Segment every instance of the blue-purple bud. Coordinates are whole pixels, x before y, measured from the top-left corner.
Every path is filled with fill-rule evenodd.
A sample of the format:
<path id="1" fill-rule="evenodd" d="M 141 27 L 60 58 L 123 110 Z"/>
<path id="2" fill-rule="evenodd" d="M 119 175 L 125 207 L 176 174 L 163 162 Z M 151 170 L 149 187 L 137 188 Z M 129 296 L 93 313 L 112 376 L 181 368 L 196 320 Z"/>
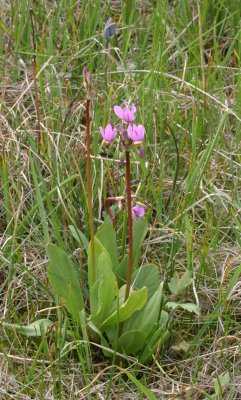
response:
<path id="1" fill-rule="evenodd" d="M 112 18 L 109 18 L 106 23 L 104 29 L 104 37 L 107 43 L 109 42 L 110 38 L 114 36 L 116 32 L 116 25 L 112 20 Z"/>

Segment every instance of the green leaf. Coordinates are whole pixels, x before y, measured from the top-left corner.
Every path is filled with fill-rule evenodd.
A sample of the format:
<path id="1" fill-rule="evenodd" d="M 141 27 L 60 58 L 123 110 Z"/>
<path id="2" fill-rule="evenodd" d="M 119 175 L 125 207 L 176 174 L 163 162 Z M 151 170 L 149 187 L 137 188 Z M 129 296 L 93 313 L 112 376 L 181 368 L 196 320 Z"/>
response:
<path id="1" fill-rule="evenodd" d="M 181 292 L 184 289 L 191 284 L 192 280 L 192 278 L 189 272 L 190 271 L 186 271 L 179 279 L 177 272 L 175 272 L 168 285 L 170 290 L 172 294 L 177 294 Z"/>
<path id="2" fill-rule="evenodd" d="M 66 306 L 69 311 L 74 319 L 77 319 L 80 311 L 82 310 L 84 306 L 82 293 L 80 287 L 79 281 L 76 274 L 75 268 L 73 264 L 69 259 L 66 253 L 55 245 L 53 244 L 47 244 L 47 253 L 50 261 L 48 269 L 48 274 L 49 280 L 56 293 L 63 299 Z"/>
<path id="3" fill-rule="evenodd" d="M 137 291 L 133 291 L 130 295 L 126 302 L 122 305 L 120 305 L 119 310 L 117 310 L 105 320 L 101 326 L 101 330 L 103 331 L 107 326 L 111 326 L 119 323 L 128 319 L 135 311 L 139 310 L 143 307 L 146 302 L 147 298 L 147 288 L 145 287 Z"/>
<path id="4" fill-rule="evenodd" d="M 106 357 L 113 357 L 113 350 L 108 351 L 109 347 L 109 345 L 107 341 L 103 335 L 102 334 L 102 333 L 93 322 L 94 321 L 89 321 L 88 324 L 89 328 L 94 332 L 95 336 L 100 338 L 101 340 L 102 349 L 103 353 Z M 97 338 L 96 341 L 97 343 Z"/>
<path id="5" fill-rule="evenodd" d="M 152 356 L 156 351 L 159 344 L 159 343 L 162 345 L 167 341 L 170 336 L 170 332 L 164 327 L 159 327 L 159 328 L 155 330 L 152 336 L 146 341 L 143 352 L 139 359 L 140 364 L 145 364 Z"/>
<path id="6" fill-rule="evenodd" d="M 141 253 L 141 249 L 143 241 L 146 235 L 148 227 L 148 224 L 145 218 L 140 217 L 134 222 L 133 227 L 133 261 L 132 266 L 133 272 L 135 271 L 138 265 Z M 123 284 L 126 280 L 128 264 L 128 255 L 126 254 L 121 261 L 117 270 L 117 275 L 119 279 L 119 281 Z"/>
<path id="7" fill-rule="evenodd" d="M 145 238 L 148 228 L 148 224 L 146 219 L 142 217 L 140 217 L 134 222 L 133 227 L 133 271 L 135 270 L 138 265 L 141 253 L 142 248 L 142 244 Z"/>
<path id="8" fill-rule="evenodd" d="M 167 322 L 169 317 L 168 313 L 164 310 L 162 310 L 160 316 L 159 322 L 160 326 L 164 326 Z"/>
<path id="9" fill-rule="evenodd" d="M 161 305 L 161 301 L 162 293 L 163 283 L 160 283 L 157 291 L 153 294 L 151 298 L 139 312 L 135 313 L 125 325 L 125 331 L 128 330 L 132 331 L 135 330 L 139 330 L 144 332 L 146 339 L 152 329 L 153 325 L 157 323 L 159 318 Z"/>
<path id="10" fill-rule="evenodd" d="M 138 268 L 132 275 L 132 282 L 134 289 L 139 289 L 145 286 L 147 287 L 148 291 L 148 299 L 150 299 L 157 290 L 159 286 L 160 282 L 160 273 L 156 265 L 152 264 L 147 264 L 142 267 Z"/>
<path id="11" fill-rule="evenodd" d="M 114 301 L 116 293 L 117 283 L 115 276 L 112 270 L 109 257 L 107 253 L 103 253 L 99 256 L 98 265 L 98 272 L 99 278 L 92 287 L 90 293 L 91 314 L 91 318 L 98 327 L 108 316 Z"/>
<path id="12" fill-rule="evenodd" d="M 48 327 L 49 327 L 54 323 L 48 319 L 40 319 L 27 326 L 23 326 L 18 324 L 12 324 L 3 322 L 3 324 L 4 328 L 12 330 L 17 332 L 28 337 L 38 337 L 43 335 L 41 334 L 46 334 Z"/>
<path id="13" fill-rule="evenodd" d="M 220 395 L 222 395 L 223 390 L 226 385 L 230 383 L 230 377 L 229 372 L 227 372 L 225 373 L 220 375 L 215 379 L 214 384 L 215 394 L 219 396 Z"/>
<path id="14" fill-rule="evenodd" d="M 114 272 L 117 270 L 118 266 L 118 252 L 116 234 L 115 230 L 113 226 L 112 222 L 108 221 L 101 225 L 96 234 L 96 236 L 105 248 L 109 254 L 110 258 L 112 262 L 112 267 Z"/>
<path id="15" fill-rule="evenodd" d="M 86 237 L 79 229 L 72 225 L 69 225 L 69 228 L 72 235 L 77 242 L 81 245 L 83 249 L 86 249 L 88 245 L 88 239 Z"/>
<path id="16" fill-rule="evenodd" d="M 121 261 L 118 267 L 117 272 L 116 271 L 118 281 L 120 285 L 124 285 L 122 284 L 126 282 L 127 271 L 128 267 L 128 255 L 126 254 Z"/>
<path id="17" fill-rule="evenodd" d="M 167 326 L 168 318 L 168 314 L 167 312 L 162 310 L 160 316 L 158 324 L 154 324 L 152 330 L 149 335 L 147 339 L 144 347 L 143 352 L 139 359 L 140 363 L 146 363 L 156 351 L 159 343 L 163 345 L 168 339 L 170 335 L 169 329 L 168 331 Z"/>
<path id="18" fill-rule="evenodd" d="M 95 265 L 96 281 L 98 280 L 99 276 L 98 266 L 99 258 L 102 253 L 105 253 L 107 258 L 108 256 L 109 258 L 110 265 L 111 263 L 110 257 L 107 251 L 100 241 L 97 237 L 94 238 L 95 258 Z M 88 278 L 89 288 L 91 288 L 95 282 L 93 282 L 92 271 L 92 257 L 91 248 L 91 244 L 90 242 L 87 249 L 88 259 Z"/>
<path id="19" fill-rule="evenodd" d="M 196 304 L 190 303 L 183 303 L 167 302 L 166 305 L 167 307 L 172 309 L 175 310 L 177 308 L 181 308 L 192 313 L 194 313 L 198 315 L 200 314 L 199 308 Z"/>
<path id="20" fill-rule="evenodd" d="M 134 354 L 138 352 L 143 347 L 145 342 L 146 336 L 144 332 L 140 330 L 132 330 L 134 331 L 129 331 L 124 333 L 116 342 L 116 350 L 119 352 L 127 354 Z"/>

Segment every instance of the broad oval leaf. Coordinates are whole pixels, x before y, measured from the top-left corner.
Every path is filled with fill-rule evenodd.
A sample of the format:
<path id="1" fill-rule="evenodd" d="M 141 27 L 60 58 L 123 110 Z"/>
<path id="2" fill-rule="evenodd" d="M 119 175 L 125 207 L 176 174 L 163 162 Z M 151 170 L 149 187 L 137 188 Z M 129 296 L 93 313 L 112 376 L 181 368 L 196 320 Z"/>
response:
<path id="1" fill-rule="evenodd" d="M 148 229 L 148 225 L 147 221 L 144 217 L 140 217 L 134 222 L 133 227 L 133 271 L 135 270 L 138 264 L 140 258 L 141 252 L 142 244 L 144 240 Z"/>
<path id="2" fill-rule="evenodd" d="M 151 357 L 156 351 L 161 339 L 161 344 L 163 344 L 167 341 L 170 336 L 170 332 L 164 327 L 159 327 L 159 328 L 155 330 L 155 331 L 151 337 L 147 339 L 147 341 L 145 344 L 142 355 L 139 359 L 140 364 L 145 364 Z"/>
<path id="3" fill-rule="evenodd" d="M 129 331 L 124 333 L 116 342 L 115 346 L 113 347 L 119 352 L 127 354 L 134 354 L 136 353 L 143 348 L 145 341 L 146 337 L 145 332 L 144 332 L 140 330 L 132 330 L 134 331 Z"/>
<path id="4" fill-rule="evenodd" d="M 91 320 L 98 326 L 106 319 L 109 313 L 114 301 L 116 293 L 117 282 L 114 274 L 112 271 L 109 258 L 106 253 L 102 253 L 99 257 L 98 264 L 98 271 L 99 277 L 91 289 L 90 293 L 91 311 Z M 94 303 L 95 307 L 92 307 Z M 96 297 L 95 299 L 92 297 Z"/>
<path id="5" fill-rule="evenodd" d="M 103 331 L 106 327 L 118 324 L 119 323 L 128 319 L 134 312 L 139 310 L 145 305 L 147 298 L 147 288 L 145 287 L 137 291 L 133 291 L 125 303 L 119 307 L 119 310 L 117 310 L 105 320 L 101 326 L 101 330 Z"/>
<path id="6" fill-rule="evenodd" d="M 84 306 L 82 293 L 80 288 L 80 284 L 76 274 L 75 268 L 73 264 L 69 259 L 66 253 L 60 248 L 53 244 L 47 244 L 47 254 L 50 262 L 48 269 L 48 277 L 50 282 L 56 293 L 63 299 L 66 306 L 72 316 L 76 320 L 78 317 L 79 313 L 83 308 Z"/>
<path id="7" fill-rule="evenodd" d="M 162 293 L 163 283 L 161 283 L 157 291 L 153 294 L 151 298 L 140 311 L 134 314 L 126 324 L 124 329 L 130 331 L 135 330 L 139 330 L 144 332 L 146 338 L 152 329 L 153 325 L 157 323 L 159 318 L 161 305 L 161 301 Z"/>
<path id="8" fill-rule="evenodd" d="M 192 280 L 192 278 L 189 272 L 190 271 L 186 271 L 181 277 L 180 279 L 179 276 L 177 272 L 175 272 L 168 285 L 170 290 L 172 294 L 178 294 L 188 286 L 191 284 Z"/>
<path id="9" fill-rule="evenodd" d="M 98 264 L 100 255 L 104 252 L 109 259 L 110 266 L 111 265 L 112 266 L 110 257 L 107 251 L 103 245 L 97 237 L 94 237 L 94 243 L 95 255 L 94 253 L 95 259 L 95 281 L 97 281 L 99 277 Z M 89 288 L 91 289 L 94 283 L 95 283 L 92 274 L 92 259 L 91 244 L 90 242 L 87 249 L 88 259 L 88 278 Z"/>
<path id="10" fill-rule="evenodd" d="M 140 259 L 142 243 L 145 238 L 148 228 L 148 224 L 145 218 L 141 217 L 134 222 L 133 227 L 133 261 L 132 266 L 133 272 L 135 271 L 138 265 Z M 128 264 L 128 255 L 126 254 L 121 261 L 119 265 L 116 273 L 119 280 L 122 284 L 126 281 L 127 272 Z"/>
<path id="11" fill-rule="evenodd" d="M 96 236 L 102 244 L 108 253 L 110 257 L 112 263 L 112 267 L 114 272 L 117 270 L 118 266 L 118 252 L 116 234 L 115 230 L 111 221 L 105 221 L 99 228 L 96 234 Z"/>
<path id="12" fill-rule="evenodd" d="M 229 372 L 228 372 L 221 374 L 215 379 L 214 384 L 215 394 L 218 396 L 222 395 L 224 393 L 222 393 L 225 386 L 229 384 L 230 382 L 231 381 Z"/>
<path id="13" fill-rule="evenodd" d="M 135 289 L 139 289 L 145 286 L 147 287 L 148 291 L 148 299 L 150 299 L 156 291 L 157 291 L 160 284 L 160 273 L 156 265 L 152 264 L 147 264 L 142 267 L 138 268 L 132 275 L 132 284 L 134 288 Z"/>

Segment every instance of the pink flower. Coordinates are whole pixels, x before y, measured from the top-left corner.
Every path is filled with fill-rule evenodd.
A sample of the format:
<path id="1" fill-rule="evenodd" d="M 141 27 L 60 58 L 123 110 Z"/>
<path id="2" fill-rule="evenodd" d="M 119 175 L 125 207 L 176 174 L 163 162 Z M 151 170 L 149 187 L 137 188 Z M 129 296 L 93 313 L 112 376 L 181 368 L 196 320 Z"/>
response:
<path id="1" fill-rule="evenodd" d="M 130 109 L 128 106 L 126 102 L 125 104 L 125 108 L 122 109 L 122 108 L 118 106 L 114 106 L 114 111 L 117 116 L 118 117 L 124 121 L 124 122 L 128 124 L 134 121 L 135 117 L 136 108 L 134 104 L 133 103 Z"/>
<path id="2" fill-rule="evenodd" d="M 101 126 L 99 129 L 105 143 L 106 142 L 108 144 L 112 142 L 114 138 L 117 133 L 117 128 L 113 127 L 109 124 L 108 124 L 104 130 Z"/>
<path id="3" fill-rule="evenodd" d="M 130 124 L 127 129 L 128 135 L 132 141 L 133 141 L 136 146 L 137 144 L 137 146 L 141 144 L 144 138 L 145 132 L 145 128 L 141 125 L 136 126 L 138 125 L 133 124 L 133 128 Z"/>
<path id="4" fill-rule="evenodd" d="M 145 213 L 145 208 L 140 206 L 137 203 L 136 206 L 132 208 L 133 215 L 133 219 L 134 221 L 139 217 L 143 217 Z"/>

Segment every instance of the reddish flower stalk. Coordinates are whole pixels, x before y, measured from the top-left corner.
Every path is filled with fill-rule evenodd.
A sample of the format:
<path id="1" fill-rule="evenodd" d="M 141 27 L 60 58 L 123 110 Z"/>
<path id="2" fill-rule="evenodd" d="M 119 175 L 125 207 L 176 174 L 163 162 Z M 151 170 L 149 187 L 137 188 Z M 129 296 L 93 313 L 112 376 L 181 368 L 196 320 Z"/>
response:
<path id="1" fill-rule="evenodd" d="M 86 106 L 86 143 L 87 151 L 86 166 L 87 188 L 88 213 L 89 217 L 90 239 L 92 240 L 90 241 L 91 247 L 91 261 L 92 281 L 92 285 L 95 281 L 95 258 L 94 235 L 94 224 L 92 204 L 92 200 L 91 177 L 91 158 L 90 141 L 91 143 L 90 136 L 90 100 L 89 95 L 87 95 Z"/>
<path id="2" fill-rule="evenodd" d="M 130 293 L 131 282 L 132 270 L 133 248 L 133 244 L 132 223 L 132 215 L 131 194 L 131 186 L 130 165 L 130 151 L 126 149 L 125 155 L 126 153 L 126 188 L 127 198 L 128 220 L 128 263 L 127 278 L 126 285 L 125 298 L 125 302 L 128 298 Z"/>

